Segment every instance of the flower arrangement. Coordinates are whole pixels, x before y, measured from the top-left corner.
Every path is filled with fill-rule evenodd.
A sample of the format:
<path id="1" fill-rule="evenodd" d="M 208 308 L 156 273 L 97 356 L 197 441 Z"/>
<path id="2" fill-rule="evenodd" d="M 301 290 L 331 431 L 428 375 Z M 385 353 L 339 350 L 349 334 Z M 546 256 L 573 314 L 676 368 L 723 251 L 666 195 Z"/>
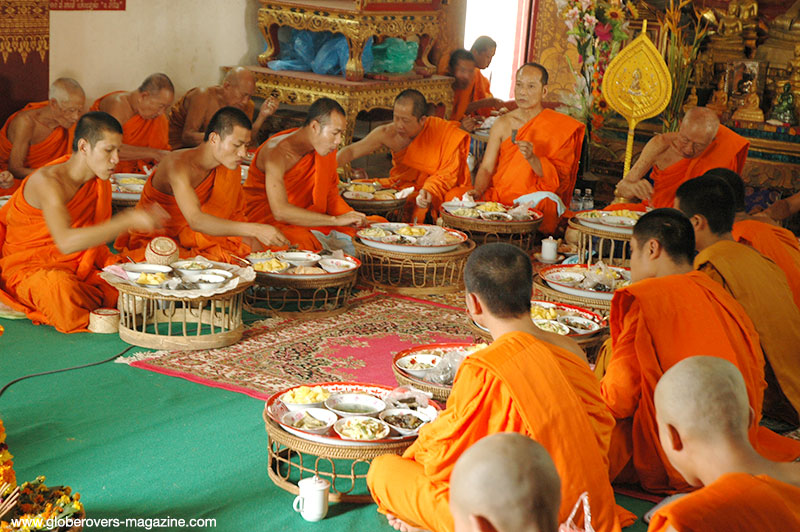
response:
<path id="1" fill-rule="evenodd" d="M 34 481 L 23 483 L 20 487 L 20 497 L 17 505 L 6 518 L 10 521 L 14 518 L 29 524 L 21 530 L 25 532 L 49 529 L 48 521 L 69 519 L 78 517 L 83 511 L 83 506 L 81 502 L 79 493 L 72 494 L 71 488 L 62 486 L 50 488 L 44 484 L 45 476 L 39 476 Z M 0 526 L 0 531 L 4 532 L 13 530 L 8 521 L 1 521 Z"/>
<path id="2" fill-rule="evenodd" d="M 13 490 L 16 486 L 16 479 L 12 461 L 13 457 L 8 450 L 8 446 L 5 442 L 6 438 L 6 433 L 1 419 L 0 422 L 0 485 L 8 484 L 9 486 L 6 491 L 9 492 Z M 7 493 L 0 493 L 0 498 L 4 497 Z"/>

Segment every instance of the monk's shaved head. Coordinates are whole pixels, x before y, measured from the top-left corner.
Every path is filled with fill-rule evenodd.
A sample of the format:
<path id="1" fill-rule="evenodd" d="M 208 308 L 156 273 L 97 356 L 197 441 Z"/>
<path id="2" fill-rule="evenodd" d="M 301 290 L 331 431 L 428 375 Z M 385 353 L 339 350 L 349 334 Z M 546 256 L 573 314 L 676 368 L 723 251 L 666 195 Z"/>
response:
<path id="1" fill-rule="evenodd" d="M 695 249 L 695 237 L 694 230 L 689 219 L 680 211 L 670 208 L 659 208 L 644 214 L 637 222 L 633 231 L 633 236 L 640 249 L 651 239 L 656 240 L 667 255 L 677 264 L 693 264 Z"/>
<path id="2" fill-rule="evenodd" d="M 147 77 L 137 89 L 140 92 L 145 93 L 156 94 L 164 90 L 174 93 L 175 91 L 174 86 L 170 79 L 166 74 L 160 73 L 154 73 Z"/>
<path id="3" fill-rule="evenodd" d="M 548 84 L 549 78 L 549 74 L 546 68 L 542 65 L 538 63 L 534 62 L 527 62 L 519 67 L 516 73 L 517 77 L 524 69 L 535 69 L 539 71 L 541 75 L 541 83 L 543 86 Z"/>
<path id="4" fill-rule="evenodd" d="M 99 111 L 94 111 L 84 114 L 78 121 L 75 129 L 72 147 L 73 152 L 78 152 L 79 141 L 83 139 L 87 141 L 92 148 L 98 143 L 97 142 L 103 139 L 106 132 L 114 133 L 122 135 L 123 131 L 122 127 L 116 118 L 107 113 Z"/>
<path id="5" fill-rule="evenodd" d="M 450 504 L 456 526 L 456 531 L 461 532 L 463 525 L 469 522 L 470 517 L 487 520 L 495 530 L 506 532 L 519 532 L 533 530 L 540 532 L 555 532 L 558 528 L 558 516 L 560 505 L 560 480 L 554 464 L 545 448 L 526 436 L 515 433 L 498 433 L 483 438 L 466 450 L 457 461 L 450 479 Z"/>
<path id="6" fill-rule="evenodd" d="M 512 318 L 530 312 L 530 302 L 532 290 L 532 267 L 529 257 L 518 247 L 504 243 L 492 243 L 479 246 L 469 257 L 465 267 L 464 280 L 467 292 L 478 296 L 489 312 L 499 318 Z"/>
<path id="7" fill-rule="evenodd" d="M 735 212 L 746 212 L 745 195 L 745 186 L 743 181 L 739 174 L 734 171 L 727 168 L 716 168 L 708 171 L 702 175 L 717 177 L 725 181 L 730 186 L 733 193 L 733 201 Z"/>
<path id="8" fill-rule="evenodd" d="M 231 69 L 228 71 L 223 79 L 223 83 L 227 82 L 233 85 L 239 86 L 242 85 L 248 85 L 255 84 L 255 77 L 252 72 L 244 67 L 239 66 Z"/>
<path id="9" fill-rule="evenodd" d="M 241 110 L 234 107 L 227 106 L 219 109 L 212 117 L 206 129 L 204 137 L 204 141 L 208 141 L 212 133 L 217 133 L 223 139 L 229 135 L 234 131 L 234 127 L 238 126 L 248 130 L 252 129 L 252 124 L 248 116 Z"/>
<path id="10" fill-rule="evenodd" d="M 323 97 L 318 99 L 310 106 L 302 126 L 310 125 L 314 121 L 315 121 L 324 126 L 329 122 L 331 114 L 336 113 L 344 117 L 346 116 L 345 111 L 339 103 L 330 98 Z"/>
<path id="11" fill-rule="evenodd" d="M 698 127 L 703 129 L 713 136 L 716 132 L 720 124 L 717 114 L 712 110 L 706 107 L 694 107 L 686 112 L 681 123 L 681 127 L 686 126 Z"/>
<path id="12" fill-rule="evenodd" d="M 421 118 L 427 113 L 428 105 L 424 95 L 420 92 L 414 89 L 405 89 L 395 98 L 395 103 L 404 102 L 410 102 L 412 106 L 412 113 L 417 119 Z"/>
<path id="13" fill-rule="evenodd" d="M 471 52 L 476 53 L 481 53 L 493 49 L 497 49 L 497 43 L 491 37 L 483 35 L 485 36 L 479 36 L 474 42 L 471 48 Z"/>
<path id="14" fill-rule="evenodd" d="M 711 175 L 704 175 L 684 182 L 676 191 L 676 205 L 689 219 L 698 214 L 706 218 L 709 230 L 718 236 L 732 231 L 735 216 L 734 195 L 733 191 L 724 179 Z"/>
<path id="15" fill-rule="evenodd" d="M 49 92 L 49 99 L 51 100 L 55 99 L 59 103 L 63 104 L 67 102 L 73 97 L 83 100 L 85 99 L 85 94 L 80 84 L 72 78 L 63 77 L 57 79 L 50 85 Z"/>

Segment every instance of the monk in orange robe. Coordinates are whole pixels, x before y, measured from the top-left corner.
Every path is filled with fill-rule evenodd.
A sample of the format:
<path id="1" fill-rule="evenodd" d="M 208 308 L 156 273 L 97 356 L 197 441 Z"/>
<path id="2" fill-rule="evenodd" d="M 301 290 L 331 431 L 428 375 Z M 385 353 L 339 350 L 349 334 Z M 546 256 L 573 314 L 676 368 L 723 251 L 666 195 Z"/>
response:
<path id="1" fill-rule="evenodd" d="M 744 379 L 735 366 L 724 360 L 715 357 L 695 356 L 678 363 L 664 374 L 655 389 L 655 405 L 662 445 L 670 461 L 692 485 L 702 488 L 657 510 L 648 527 L 650 532 L 715 530 L 733 532 L 770 532 L 778 530 L 800 530 L 800 464 L 774 462 L 765 459 L 754 450 L 747 437 L 748 427 L 752 422 Z"/>
<path id="2" fill-rule="evenodd" d="M 340 150 L 337 155 L 337 164 L 341 166 L 383 148 L 392 151 L 393 165 L 388 178 L 378 180 L 384 187 L 399 190 L 412 186 L 416 191 L 407 199 L 406 220 L 423 222 L 430 209 L 434 221 L 438 216 L 439 208 L 448 192 L 458 186 L 471 185 L 471 175 L 467 163 L 469 148 L 469 135 L 451 122 L 434 117 L 425 116 L 427 104 L 424 96 L 416 90 L 408 89 L 397 95 L 393 110 L 393 122 L 374 129 L 363 139 Z M 368 177 L 362 170 L 355 176 L 362 178 Z"/>
<path id="3" fill-rule="evenodd" d="M 617 420 L 612 438 L 610 456 L 610 477 L 621 482 L 639 482 L 645 490 L 662 493 L 683 492 L 691 488 L 681 474 L 672 467 L 661 449 L 653 404 L 653 391 L 662 373 L 685 358 L 699 353 L 726 359 L 736 365 L 745 377 L 750 405 L 756 418 L 748 435 L 755 448 L 769 459 L 792 460 L 800 456 L 800 442 L 782 437 L 759 425 L 765 386 L 763 356 L 755 328 L 742 307 L 720 286 L 703 274 L 692 270 L 694 241 L 691 223 L 675 209 L 658 209 L 646 214 L 637 222 L 631 242 L 631 267 L 632 285 L 615 291 L 610 316 L 611 338 L 610 361 L 606 350 L 598 360 L 598 367 L 606 369 L 600 385 L 605 402 Z"/>
<path id="4" fill-rule="evenodd" d="M 706 171 L 716 168 L 728 168 L 740 174 L 744 167 L 750 142 L 721 124 L 715 112 L 705 107 L 695 107 L 686 112 L 679 131 L 657 135 L 648 141 L 635 164 L 617 185 L 616 192 L 617 197 L 645 199 L 653 208 L 672 207 L 677 189 L 685 181 L 703 175 Z M 652 185 L 643 177 L 651 169 Z"/>
<path id="5" fill-rule="evenodd" d="M 437 419 L 422 428 L 417 439 L 402 456 L 382 455 L 373 460 L 367 478 L 367 484 L 380 512 L 384 513 L 395 528 L 421 527 L 435 532 L 452 531 L 455 526 L 447 506 L 453 468 L 462 453 L 483 437 L 500 432 L 517 432 L 533 438 L 548 451 L 562 480 L 559 520 L 564 522 L 581 493 L 588 491 L 591 504 L 592 526 L 599 531 L 620 530 L 620 517 L 632 521 L 630 514 L 616 507 L 608 478 L 607 464 L 594 427 L 599 422 L 592 419 L 584 405 L 587 400 L 601 402 L 597 382 L 584 361 L 582 375 L 575 364 L 568 377 L 559 359 L 576 359 L 576 355 L 553 344 L 530 320 L 531 264 L 524 252 L 508 244 L 489 244 L 478 247 L 469 257 L 465 271 L 467 310 L 476 322 L 489 329 L 495 341 L 487 348 L 470 355 L 461 364 L 445 409 Z M 593 387 L 592 397 L 581 397 L 576 379 L 585 391 Z M 604 414 L 604 427 L 611 427 L 610 413 L 596 409 Z"/>
<path id="6" fill-rule="evenodd" d="M 453 84 L 454 98 L 453 107 L 449 119 L 460 123 L 465 130 L 472 131 L 478 126 L 481 120 L 472 115 L 480 114 L 487 117 L 493 109 L 501 109 L 506 102 L 493 97 L 490 91 L 489 81 L 481 74 L 474 55 L 467 50 L 459 49 L 451 53 L 448 63 L 448 73 L 456 79 Z"/>
<path id="7" fill-rule="evenodd" d="M 302 127 L 277 133 L 257 149 L 244 186 L 246 198 L 246 217 L 250 222 L 275 225 L 290 242 L 306 250 L 320 251 L 323 246 L 311 231 L 315 229 L 326 236 L 335 230 L 351 239 L 358 229 L 366 224 L 367 216 L 354 210 L 339 196 L 336 154 L 336 149 L 341 142 L 346 125 L 344 110 L 333 99 L 321 98 L 312 104 Z M 386 221 L 377 216 L 374 221 Z"/>
<path id="8" fill-rule="evenodd" d="M 169 143 L 172 149 L 195 147 L 203 142 L 205 132 L 212 117 L 221 107 L 228 106 L 239 108 L 249 117 L 253 117 L 254 105 L 252 98 L 256 88 L 255 78 L 252 72 L 243 67 L 236 67 L 227 72 L 221 85 L 192 88 L 177 101 L 169 110 L 167 114 L 169 125 Z M 274 113 L 278 105 L 278 100 L 269 96 L 263 103 L 253 124 L 252 136 L 256 137 L 266 119 Z"/>
<path id="9" fill-rule="evenodd" d="M 30 103 L 21 110 L 11 115 L 0 131 L 0 195 L 10 195 L 17 189 L 24 178 L 49 162 L 71 152 L 71 130 L 78 119 L 83 114 L 85 103 L 85 94 L 78 82 L 70 78 L 59 78 L 51 84 L 48 101 Z"/>
<path id="10" fill-rule="evenodd" d="M 546 69 L 534 62 L 521 66 L 517 73 L 515 100 L 518 108 L 498 118 L 491 128 L 486 150 L 476 176 L 474 188 L 466 187 L 454 189 L 446 199 L 457 197 L 468 191 L 475 199 L 511 204 L 522 197 L 532 193 L 541 192 L 551 193 L 550 197 L 537 198 L 537 209 L 543 212 L 544 218 L 539 230 L 544 233 L 551 233 L 555 231 L 565 204 L 569 203 L 576 180 L 584 129 L 581 123 L 563 114 L 543 108 L 542 99 L 547 92 L 548 75 Z"/>
<path id="11" fill-rule="evenodd" d="M 765 397 L 764 414 L 797 425 L 800 411 L 800 358 L 800 310 L 795 303 L 786 276 L 779 266 L 747 245 L 734 241 L 732 234 L 734 215 L 733 193 L 726 180 L 710 175 L 693 179 L 680 186 L 676 194 L 676 206 L 692 220 L 698 253 L 694 260 L 694 266 L 722 285 L 742 306 L 752 320 L 758 332 L 767 364 L 767 391 Z"/>
<path id="12" fill-rule="evenodd" d="M 123 126 L 124 135 L 120 158 L 116 171 L 120 173 L 146 173 L 145 165 L 151 167 L 170 151 L 169 138 L 169 125 L 165 113 L 174 100 L 174 86 L 165 74 L 157 73 L 148 76 L 136 90 L 128 92 L 120 91 L 110 93 L 95 101 L 90 109 L 107 112 L 116 118 Z"/>
<path id="13" fill-rule="evenodd" d="M 116 306 L 118 292 L 98 276 L 100 269 L 116 260 L 105 244 L 121 232 L 133 228 L 147 230 L 156 227 L 164 217 L 159 213 L 129 210 L 111 217 L 111 189 L 108 181 L 118 160 L 118 153 L 122 140 L 122 127 L 108 113 L 85 114 L 77 123 L 72 154 L 58 159 L 30 175 L 0 212 L 0 302 L 26 314 L 34 323 L 51 325 L 61 332 L 86 331 L 91 311 L 104 306 Z"/>
<path id="14" fill-rule="evenodd" d="M 146 209 L 155 204 L 160 205 L 171 217 L 162 229 L 156 232 L 136 232 L 120 235 L 115 244 L 122 254 L 142 261 L 148 243 L 156 236 L 166 236 L 176 240 L 182 259 L 200 255 L 213 260 L 230 262 L 234 255 L 240 257 L 248 255 L 252 247 L 261 248 L 288 244 L 286 238 L 272 226 L 245 221 L 244 198 L 239 167 L 245 155 L 250 138 L 250 120 L 239 108 L 223 107 L 211 118 L 203 144 L 197 147 L 174 152 L 163 159 L 145 185 L 137 208 Z"/>

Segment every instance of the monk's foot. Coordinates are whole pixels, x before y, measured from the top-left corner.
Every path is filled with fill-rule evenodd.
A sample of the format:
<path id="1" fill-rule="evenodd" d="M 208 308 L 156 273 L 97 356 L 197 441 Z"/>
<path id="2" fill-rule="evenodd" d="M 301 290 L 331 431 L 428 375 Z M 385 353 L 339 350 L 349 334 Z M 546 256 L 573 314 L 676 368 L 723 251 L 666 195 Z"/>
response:
<path id="1" fill-rule="evenodd" d="M 390 514 L 386 514 L 387 520 L 390 525 L 397 530 L 401 532 L 429 532 L 424 529 L 412 526 L 395 516 Z"/>

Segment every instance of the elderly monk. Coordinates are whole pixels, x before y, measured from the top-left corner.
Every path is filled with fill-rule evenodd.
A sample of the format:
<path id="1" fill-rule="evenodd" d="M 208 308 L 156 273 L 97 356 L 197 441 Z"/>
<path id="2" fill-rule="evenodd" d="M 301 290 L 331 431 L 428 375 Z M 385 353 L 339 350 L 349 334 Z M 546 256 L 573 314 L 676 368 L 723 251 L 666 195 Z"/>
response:
<path id="1" fill-rule="evenodd" d="M 724 287 L 742 306 L 752 320 L 759 335 L 767 365 L 766 372 L 768 387 L 765 395 L 764 414 L 797 425 L 800 408 L 800 354 L 800 310 L 795 303 L 785 274 L 779 266 L 749 246 L 735 241 L 732 232 L 735 215 L 733 192 L 724 180 L 713 176 L 703 176 L 688 181 L 679 187 L 676 196 L 676 207 L 689 217 L 693 225 L 698 253 L 694 260 L 694 266 Z"/>
<path id="2" fill-rule="evenodd" d="M 8 195 L 18 188 L 23 178 L 49 162 L 71 152 L 70 130 L 84 111 L 85 101 L 85 94 L 78 82 L 70 78 L 59 78 L 50 85 L 48 101 L 30 103 L 21 110 L 11 115 L 0 131 L 0 195 Z"/>
<path id="3" fill-rule="evenodd" d="M 214 114 L 208 126 L 203 143 L 198 147 L 177 151 L 164 158 L 146 184 L 137 207 L 145 209 L 157 203 L 171 215 L 163 229 L 155 233 L 130 232 L 119 237 L 114 245 L 125 255 L 142 261 L 147 244 L 155 236 L 168 236 L 177 242 L 180 256 L 184 258 L 200 255 L 210 259 L 228 262 L 236 255 L 240 257 L 249 254 L 252 247 L 282 246 L 289 243 L 278 230 L 269 225 L 246 222 L 244 210 L 244 197 L 239 166 L 245 156 L 250 137 L 250 119 L 239 108 L 223 107 Z"/>
<path id="4" fill-rule="evenodd" d="M 115 171 L 122 173 L 146 173 L 145 165 L 152 166 L 168 153 L 170 149 L 168 134 L 169 125 L 165 113 L 174 100 L 174 86 L 168 77 L 162 73 L 149 75 L 136 90 L 128 92 L 122 91 L 110 93 L 95 101 L 91 109 L 107 112 L 116 118 L 123 126 L 123 144 L 120 150 L 120 162 Z"/>
<path id="5" fill-rule="evenodd" d="M 733 364 L 715 357 L 695 356 L 678 363 L 666 372 L 657 385 L 655 392 L 656 414 L 663 448 L 670 461 L 693 486 L 704 487 L 657 510 L 649 526 L 649 532 L 716 530 L 731 532 L 770 532 L 778 530 L 800 530 L 800 464 L 773 462 L 762 457 L 754 450 L 747 437 L 748 428 L 753 423 L 753 413 L 748 402 L 746 385 L 741 374 Z"/>
<path id="6" fill-rule="evenodd" d="M 456 532 L 557 532 L 559 523 L 560 494 L 561 484 L 555 465 L 544 447 L 526 436 L 514 433 L 498 433 L 483 438 L 466 450 L 458 459 L 451 475 L 450 506 Z"/>
<path id="7" fill-rule="evenodd" d="M 598 385 L 586 362 L 573 353 L 549 342 L 550 338 L 534 325 L 530 318 L 531 262 L 524 252 L 510 244 L 484 244 L 470 255 L 465 269 L 466 303 L 469 314 L 477 323 L 490 331 L 495 341 L 487 348 L 472 354 L 463 361 L 457 373 L 446 408 L 437 419 L 422 428 L 417 439 L 402 456 L 382 455 L 373 460 L 367 478 L 367 485 L 381 512 L 386 514 L 390 523 L 399 530 L 413 530 L 418 526 L 437 532 L 455 530 L 448 507 L 451 473 L 458 458 L 473 444 L 485 436 L 499 432 L 517 432 L 535 439 L 550 453 L 562 480 L 559 519 L 564 522 L 581 493 L 588 491 L 592 507 L 592 524 L 597 531 L 620 530 L 620 521 L 609 481 L 605 452 L 612 421 L 609 412 L 603 408 Z"/>
<path id="8" fill-rule="evenodd" d="M 542 107 L 542 99 L 547 93 L 548 72 L 544 67 L 536 63 L 527 63 L 517 70 L 515 88 L 515 100 L 518 108 L 498 118 L 491 128 L 488 143 L 472 189 L 468 187 L 454 190 L 447 199 L 469 192 L 476 199 L 511 204 L 520 197 L 535 193 L 551 193 L 544 198 L 536 196 L 537 208 L 544 213 L 544 219 L 539 229 L 545 233 L 552 233 L 557 227 L 563 203 L 569 203 L 576 179 L 584 133 L 583 124 L 563 114 Z"/>
<path id="9" fill-rule="evenodd" d="M 221 85 L 192 88 L 171 107 L 167 114 L 169 125 L 169 144 L 173 149 L 197 146 L 204 141 L 205 132 L 212 117 L 219 109 L 225 106 L 236 107 L 245 112 L 248 117 L 253 117 L 254 105 L 252 98 L 256 88 L 255 78 L 252 72 L 243 67 L 237 67 L 228 71 Z M 252 136 L 256 137 L 267 118 L 273 115 L 278 105 L 277 100 L 270 97 L 263 102 L 252 128 Z"/>
<path id="10" fill-rule="evenodd" d="M 745 376 L 750 404 L 755 414 L 755 423 L 748 434 L 757 450 L 771 459 L 790 460 L 800 456 L 800 442 L 784 438 L 759 425 L 764 391 L 764 360 L 755 328 L 742 307 L 724 289 L 701 272 L 693 271 L 694 235 L 690 221 L 675 209 L 657 209 L 644 215 L 635 226 L 631 243 L 631 265 L 632 285 L 615 291 L 610 314 L 611 352 L 604 350 L 597 362 L 596 372 L 606 371 L 601 382 L 602 397 L 617 420 L 611 443 L 610 460 L 610 477 L 620 482 L 639 482 L 647 491 L 663 493 L 688 491 L 691 485 L 670 465 L 659 444 L 653 401 L 653 390 L 663 372 L 685 358 L 699 354 L 708 354 L 731 361 Z"/>
<path id="11" fill-rule="evenodd" d="M 105 244 L 127 229 L 151 230 L 160 224 L 164 215 L 155 211 L 129 210 L 111 217 L 111 189 L 108 181 L 118 160 L 118 154 L 122 140 L 122 128 L 114 118 L 103 112 L 90 112 L 79 119 L 75 132 L 71 155 L 60 158 L 30 175 L 0 212 L 0 302 L 26 314 L 32 321 L 51 325 L 61 332 L 86 331 L 91 311 L 104 306 L 116 306 L 118 292 L 98 276 L 101 267 L 117 261 Z"/>
<path id="12" fill-rule="evenodd" d="M 615 194 L 620 197 L 645 199 L 653 208 L 672 207 L 677 188 L 687 180 L 697 177 L 714 168 L 728 168 L 742 174 L 750 142 L 721 124 L 715 112 L 705 107 L 695 107 L 686 112 L 678 131 L 656 135 L 648 141 L 635 164 L 617 185 Z M 653 184 L 645 179 L 645 174 L 652 168 L 650 178 Z"/>
<path id="13" fill-rule="evenodd" d="M 341 142 L 346 125 L 345 113 L 338 103 L 328 98 L 320 98 L 311 105 L 301 128 L 280 132 L 261 145 L 256 152 L 245 183 L 246 215 L 250 222 L 275 225 L 291 243 L 308 250 L 322 250 L 322 245 L 311 230 L 327 235 L 336 230 L 351 239 L 356 230 L 366 224 L 367 216 L 354 210 L 339 196 L 336 151 Z"/>
<path id="14" fill-rule="evenodd" d="M 435 117 L 426 116 L 427 102 L 421 92 L 407 88 L 396 97 L 393 110 L 393 122 L 374 129 L 363 139 L 340 150 L 337 155 L 337 163 L 341 166 L 383 148 L 389 149 L 392 153 L 393 165 L 388 178 L 378 180 L 384 187 L 400 190 L 410 186 L 415 188 L 415 193 L 408 199 L 406 216 L 407 220 L 423 222 L 429 209 L 435 219 L 446 194 L 456 186 L 465 186 L 471 184 L 471 175 L 467 163 L 470 136 L 451 122 Z"/>

